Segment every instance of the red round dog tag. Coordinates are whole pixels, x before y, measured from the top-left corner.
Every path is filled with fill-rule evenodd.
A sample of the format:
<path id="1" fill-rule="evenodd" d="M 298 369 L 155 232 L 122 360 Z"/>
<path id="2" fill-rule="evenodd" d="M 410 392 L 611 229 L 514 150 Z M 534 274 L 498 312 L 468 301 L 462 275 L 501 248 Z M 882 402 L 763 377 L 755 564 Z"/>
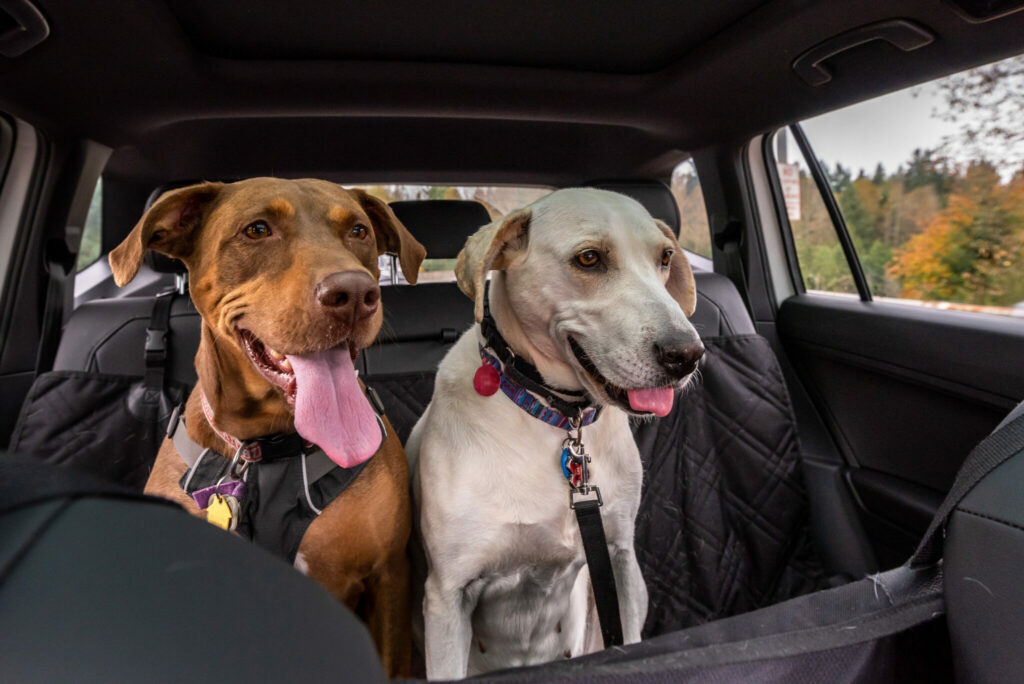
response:
<path id="1" fill-rule="evenodd" d="M 497 370 L 491 365 L 485 363 L 474 373 L 473 384 L 474 388 L 481 396 L 491 396 L 498 390 L 500 383 L 500 376 Z"/>

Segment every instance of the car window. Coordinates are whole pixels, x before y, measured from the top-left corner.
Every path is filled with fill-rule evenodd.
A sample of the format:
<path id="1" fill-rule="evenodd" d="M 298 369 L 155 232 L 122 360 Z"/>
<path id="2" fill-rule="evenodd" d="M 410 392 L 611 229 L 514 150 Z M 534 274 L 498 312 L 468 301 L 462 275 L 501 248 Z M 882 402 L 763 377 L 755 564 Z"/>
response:
<path id="1" fill-rule="evenodd" d="M 833 192 L 853 242 L 873 298 L 962 311 L 1024 316 L 1024 56 L 1018 56 L 838 110 L 800 123 L 829 178 Z M 817 252 L 807 243 L 816 232 L 807 230 L 807 218 L 791 222 L 798 257 L 807 289 L 819 289 L 821 271 L 839 264 L 815 262 Z M 837 283 L 832 291 L 850 291 Z"/>
<path id="2" fill-rule="evenodd" d="M 469 186 L 390 184 L 347 186 L 360 188 L 383 201 L 441 199 L 478 201 L 485 207 L 492 221 L 514 210 L 531 203 L 550 193 L 553 189 L 549 187 L 529 186 Z M 455 282 L 454 270 L 456 258 L 440 259 L 426 258 L 422 264 L 419 282 Z M 406 280 L 392 255 L 380 255 L 379 260 L 381 285 L 405 284 Z"/>
<path id="3" fill-rule="evenodd" d="M 670 188 L 680 213 L 680 221 L 679 242 L 682 247 L 696 254 L 710 259 L 712 255 L 709 223 L 699 178 L 693 160 L 688 158 L 674 168 L 671 178 Z"/>
<path id="4" fill-rule="evenodd" d="M 82 234 L 76 265 L 76 270 L 81 271 L 93 263 L 100 257 L 102 250 L 102 190 L 103 182 L 101 177 L 98 181 L 93 193 Z"/>
<path id="5" fill-rule="evenodd" d="M 773 146 L 776 151 L 776 167 L 786 215 L 790 225 L 800 271 L 805 289 L 812 292 L 851 295 L 857 295 L 857 288 L 848 262 L 825 203 L 812 175 L 809 165 L 798 146 L 789 146 L 787 130 L 776 133 Z M 833 191 L 841 193 L 833 184 Z"/>

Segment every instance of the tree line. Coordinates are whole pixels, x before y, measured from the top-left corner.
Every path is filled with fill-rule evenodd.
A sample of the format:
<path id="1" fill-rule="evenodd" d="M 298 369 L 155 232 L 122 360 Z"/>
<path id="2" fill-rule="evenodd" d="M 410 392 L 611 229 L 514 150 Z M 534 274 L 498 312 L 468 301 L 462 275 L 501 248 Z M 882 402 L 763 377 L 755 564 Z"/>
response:
<path id="1" fill-rule="evenodd" d="M 916 149 L 908 163 L 889 174 L 880 163 L 870 177 L 862 170 L 855 178 L 850 170 L 837 163 L 829 173 L 831 186 L 873 294 L 881 296 L 964 303 L 987 306 L 1011 306 L 1024 300 L 1024 167 L 1005 180 L 991 163 L 982 160 L 954 166 L 932 151 Z M 808 289 L 856 293 L 850 270 L 829 217 L 812 179 L 802 168 L 800 176 L 801 194 L 801 220 L 791 221 L 800 265 Z"/>

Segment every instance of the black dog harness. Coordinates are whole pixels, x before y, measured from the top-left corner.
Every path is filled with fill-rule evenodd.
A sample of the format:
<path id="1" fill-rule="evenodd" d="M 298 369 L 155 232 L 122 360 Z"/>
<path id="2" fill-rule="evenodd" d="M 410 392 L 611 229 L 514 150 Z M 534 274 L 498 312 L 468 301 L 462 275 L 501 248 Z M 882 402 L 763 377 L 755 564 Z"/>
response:
<path id="1" fill-rule="evenodd" d="M 176 410 L 168 426 L 168 436 L 172 438 L 176 450 L 188 468 L 178 484 L 207 514 L 207 520 L 223 528 L 233 531 L 293 563 L 302 539 L 310 523 L 357 479 L 370 460 L 348 469 L 335 464 L 318 446 L 308 444 L 296 433 L 279 433 L 239 443 L 233 458 L 200 446 L 189 437 L 181 410 Z M 382 418 L 383 407 L 373 388 L 365 388 L 367 397 L 377 416 L 383 446 L 387 435 Z"/>
<path id="2" fill-rule="evenodd" d="M 569 432 L 562 446 L 560 461 L 561 470 L 569 485 L 569 507 L 575 513 L 586 558 L 605 648 L 622 645 L 624 641 L 615 579 L 600 511 L 603 501 L 599 488 L 589 482 L 589 464 L 591 460 L 582 441 L 582 428 L 596 421 L 602 407 L 592 405 L 586 393 L 550 387 L 536 368 L 515 354 L 500 333 L 487 305 L 485 296 L 485 313 L 480 325 L 484 343 L 480 345 L 482 364 L 473 381 L 478 393 L 488 397 L 499 389 L 519 407 L 542 422 Z"/>

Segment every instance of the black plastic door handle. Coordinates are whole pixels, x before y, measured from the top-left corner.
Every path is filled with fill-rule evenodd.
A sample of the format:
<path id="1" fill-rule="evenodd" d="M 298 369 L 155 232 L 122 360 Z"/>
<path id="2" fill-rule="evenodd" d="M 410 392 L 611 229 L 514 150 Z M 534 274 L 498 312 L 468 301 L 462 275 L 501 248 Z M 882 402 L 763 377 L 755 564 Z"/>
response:
<path id="1" fill-rule="evenodd" d="M 883 40 L 904 51 L 912 51 L 932 43 L 935 38 L 934 34 L 923 26 L 904 19 L 892 19 L 871 24 L 856 28 L 823 41 L 807 50 L 794 60 L 792 68 L 807 84 L 816 87 L 829 82 L 832 78 L 832 74 L 822 63 L 829 58 L 853 48 L 875 40 Z"/>

